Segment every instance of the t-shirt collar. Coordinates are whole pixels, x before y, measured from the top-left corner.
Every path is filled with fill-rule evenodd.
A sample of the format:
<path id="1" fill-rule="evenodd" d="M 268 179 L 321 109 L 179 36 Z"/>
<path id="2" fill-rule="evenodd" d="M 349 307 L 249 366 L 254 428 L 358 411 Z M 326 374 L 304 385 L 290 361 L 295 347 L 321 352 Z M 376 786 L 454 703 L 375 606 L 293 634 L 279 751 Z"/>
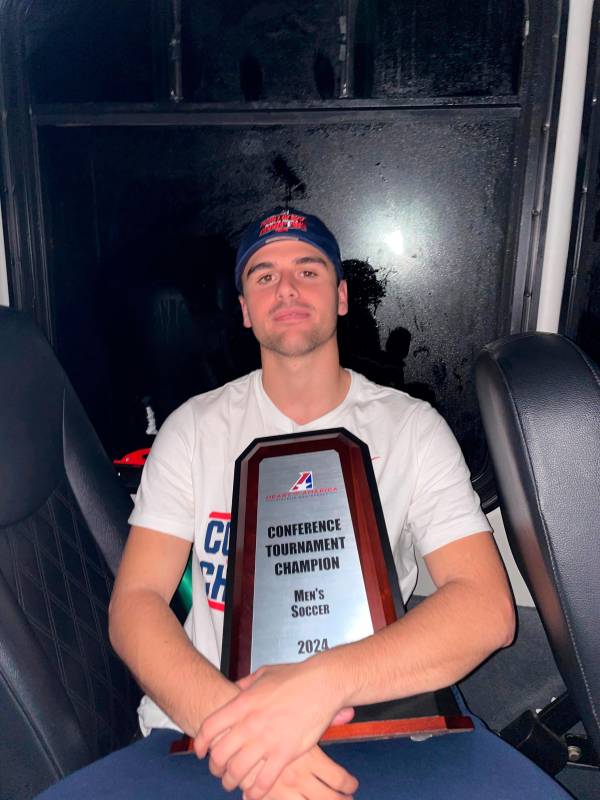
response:
<path id="1" fill-rule="evenodd" d="M 269 426 L 281 429 L 282 433 L 299 432 L 324 429 L 336 426 L 336 422 L 351 402 L 356 389 L 356 375 L 352 370 L 346 369 L 350 376 L 350 385 L 345 397 L 339 405 L 320 417 L 307 423 L 301 425 L 285 415 L 273 402 L 267 394 L 262 383 L 262 370 L 258 370 L 253 374 L 255 393 L 258 404 L 264 419 L 269 421 Z"/>

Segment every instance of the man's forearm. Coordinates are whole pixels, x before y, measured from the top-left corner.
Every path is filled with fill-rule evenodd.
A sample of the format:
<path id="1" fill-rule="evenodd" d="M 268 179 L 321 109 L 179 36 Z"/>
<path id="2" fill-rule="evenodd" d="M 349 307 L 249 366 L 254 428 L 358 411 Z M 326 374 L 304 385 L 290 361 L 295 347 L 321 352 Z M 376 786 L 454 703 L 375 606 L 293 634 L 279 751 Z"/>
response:
<path id="1" fill-rule="evenodd" d="M 461 679 L 497 649 L 511 643 L 514 629 L 514 619 L 510 599 L 502 602 L 475 591 L 471 585 L 454 580 L 438 590 L 398 621 L 372 636 L 355 643 L 342 646 L 314 657 L 312 662 L 333 686 L 339 687 L 341 705 L 359 705 L 411 696 L 447 686 Z"/>
<path id="2" fill-rule="evenodd" d="M 140 589 L 113 599 L 110 610 L 110 636 L 113 647 L 130 669 L 141 686 L 181 729 L 190 736 L 195 736 L 204 718 L 233 698 L 240 691 L 230 682 L 203 656 L 195 649 L 175 616 L 162 597 L 151 591 Z"/>

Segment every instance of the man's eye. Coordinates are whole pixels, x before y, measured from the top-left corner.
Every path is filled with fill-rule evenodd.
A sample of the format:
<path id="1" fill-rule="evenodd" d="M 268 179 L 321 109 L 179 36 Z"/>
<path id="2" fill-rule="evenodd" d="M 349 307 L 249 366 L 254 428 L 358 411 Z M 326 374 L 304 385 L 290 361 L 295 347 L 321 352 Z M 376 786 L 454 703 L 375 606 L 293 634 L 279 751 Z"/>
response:
<path id="1" fill-rule="evenodd" d="M 315 271 L 308 269 L 306 269 L 302 271 L 302 275 L 305 277 L 312 277 L 316 276 L 317 273 Z"/>
<path id="2" fill-rule="evenodd" d="M 264 284 L 269 283 L 272 279 L 272 275 L 267 273 L 268 274 L 263 274 L 258 278 L 257 283 L 260 284 Z"/>

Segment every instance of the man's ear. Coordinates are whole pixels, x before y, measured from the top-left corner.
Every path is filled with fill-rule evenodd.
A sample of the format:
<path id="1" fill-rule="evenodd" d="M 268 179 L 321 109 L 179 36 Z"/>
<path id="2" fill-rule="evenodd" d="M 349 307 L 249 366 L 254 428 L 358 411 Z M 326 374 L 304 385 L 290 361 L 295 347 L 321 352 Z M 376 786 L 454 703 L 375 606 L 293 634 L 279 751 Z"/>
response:
<path id="1" fill-rule="evenodd" d="M 242 312 L 243 319 L 243 323 L 244 327 L 248 328 L 252 328 L 252 325 L 248 311 L 247 305 L 243 296 L 244 295 L 239 295 L 239 300 Z"/>
<path id="2" fill-rule="evenodd" d="M 338 316 L 345 316 L 348 312 L 348 291 L 347 284 L 346 280 L 341 280 L 338 286 Z"/>

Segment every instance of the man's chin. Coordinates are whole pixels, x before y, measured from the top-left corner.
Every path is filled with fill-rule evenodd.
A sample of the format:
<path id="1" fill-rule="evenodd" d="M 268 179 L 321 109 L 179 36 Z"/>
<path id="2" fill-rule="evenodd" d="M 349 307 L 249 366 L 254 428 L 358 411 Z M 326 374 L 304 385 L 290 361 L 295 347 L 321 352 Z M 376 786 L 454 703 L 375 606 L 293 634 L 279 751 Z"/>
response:
<path id="1" fill-rule="evenodd" d="M 267 343 L 261 345 L 263 349 L 282 357 L 293 358 L 299 358 L 310 354 L 318 349 L 321 345 L 318 343 L 313 344 L 297 345 L 293 346 L 286 344 L 281 345 L 273 343 Z"/>
<path id="2" fill-rule="evenodd" d="M 297 358 L 308 355 L 314 352 L 327 343 L 333 337 L 309 337 L 284 335 L 286 336 L 271 337 L 259 342 L 262 348 L 283 357 L 293 358 Z"/>

